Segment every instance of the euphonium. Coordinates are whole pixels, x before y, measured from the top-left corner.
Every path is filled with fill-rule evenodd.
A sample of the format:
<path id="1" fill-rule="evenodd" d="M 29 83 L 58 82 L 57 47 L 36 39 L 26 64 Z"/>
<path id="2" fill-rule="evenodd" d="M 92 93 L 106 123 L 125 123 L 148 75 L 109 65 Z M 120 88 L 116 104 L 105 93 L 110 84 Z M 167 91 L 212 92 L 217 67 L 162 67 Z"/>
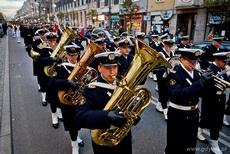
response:
<path id="1" fill-rule="evenodd" d="M 58 94 L 59 99 L 61 103 L 68 105 L 75 105 L 79 104 L 84 103 L 85 100 L 81 93 L 84 87 L 97 78 L 97 72 L 95 69 L 88 67 L 92 62 L 94 58 L 94 55 L 99 53 L 103 51 L 93 42 L 89 40 L 88 41 L 88 45 L 86 51 L 82 57 L 81 56 L 80 62 L 76 65 L 68 78 L 68 80 L 70 80 L 74 81 L 78 83 L 78 88 L 74 89 L 70 89 L 66 91 L 59 91 Z"/>
<path id="2" fill-rule="evenodd" d="M 151 96 L 149 91 L 144 87 L 139 85 L 147 76 L 153 69 L 159 66 L 163 65 L 170 68 L 170 64 L 158 53 L 153 49 L 142 42 L 135 39 L 136 52 L 134 58 L 126 76 L 120 81 L 111 98 L 107 104 L 104 109 L 108 111 L 119 109 L 124 115 L 127 119 L 127 122 L 124 127 L 118 128 L 113 126 L 108 129 L 98 129 L 92 130 L 91 134 L 93 142 L 97 144 L 111 147 L 116 145 L 120 143 L 120 142 L 128 132 L 129 132 L 135 121 L 148 105 L 149 105 Z"/>
<path id="3" fill-rule="evenodd" d="M 59 42 L 57 46 L 52 53 L 50 57 L 58 57 L 62 59 L 64 58 L 64 49 L 63 49 L 65 45 L 69 44 L 75 37 L 77 37 L 75 33 L 70 27 L 66 27 Z M 54 66 L 57 64 L 52 64 L 54 65 L 51 65 L 44 67 L 44 71 L 47 76 L 56 76 L 57 74 L 54 68 Z"/>

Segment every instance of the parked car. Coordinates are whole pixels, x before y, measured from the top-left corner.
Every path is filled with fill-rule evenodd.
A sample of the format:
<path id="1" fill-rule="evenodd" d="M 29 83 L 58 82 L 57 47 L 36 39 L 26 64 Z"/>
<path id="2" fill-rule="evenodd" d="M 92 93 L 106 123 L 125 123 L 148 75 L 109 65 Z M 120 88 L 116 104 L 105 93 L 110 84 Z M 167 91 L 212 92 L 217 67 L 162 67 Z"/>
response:
<path id="1" fill-rule="evenodd" d="M 192 48 L 197 48 L 203 50 L 204 50 L 204 49 L 206 46 L 211 44 L 213 42 L 211 41 L 205 41 L 192 45 Z M 230 51 L 230 41 L 223 41 L 222 44 L 222 48 L 226 50 L 226 51 Z"/>

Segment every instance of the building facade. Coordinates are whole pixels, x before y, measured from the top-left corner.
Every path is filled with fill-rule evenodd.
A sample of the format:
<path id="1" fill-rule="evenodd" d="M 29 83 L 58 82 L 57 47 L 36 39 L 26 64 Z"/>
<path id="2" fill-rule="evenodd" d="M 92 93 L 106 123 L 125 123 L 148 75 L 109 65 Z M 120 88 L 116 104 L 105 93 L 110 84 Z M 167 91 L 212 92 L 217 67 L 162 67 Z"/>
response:
<path id="1" fill-rule="evenodd" d="M 181 36 L 182 35 L 189 35 L 191 40 L 195 42 L 199 42 L 204 40 L 205 38 L 205 32 L 207 16 L 207 10 L 205 6 L 204 5 L 204 1 L 202 0 L 153 0 L 148 2 L 148 13 L 149 19 L 147 22 L 147 31 L 153 31 L 160 34 L 166 31 L 168 31 L 172 34 Z"/>
<path id="2" fill-rule="evenodd" d="M 176 25 L 175 23 L 176 21 L 174 7 L 175 0 L 149 0 L 148 5 L 148 16 L 146 20 L 147 24 L 147 32 L 149 31 L 153 31 L 156 33 L 163 33 L 167 28 L 171 33 L 175 33 Z"/>

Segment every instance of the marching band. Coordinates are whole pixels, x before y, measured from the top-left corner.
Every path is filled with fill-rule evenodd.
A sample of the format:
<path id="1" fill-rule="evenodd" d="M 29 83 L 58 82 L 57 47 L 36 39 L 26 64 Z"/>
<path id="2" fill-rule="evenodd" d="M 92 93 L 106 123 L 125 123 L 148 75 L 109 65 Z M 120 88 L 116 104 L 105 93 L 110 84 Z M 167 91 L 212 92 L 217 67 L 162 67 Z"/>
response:
<path id="1" fill-rule="evenodd" d="M 92 129 L 92 146 L 95 154 L 132 154 L 132 138 L 130 128 L 141 120 L 140 114 L 144 111 L 136 111 L 136 105 L 147 107 L 143 102 L 150 102 L 149 92 L 142 87 L 149 73 L 157 77 L 158 92 L 159 96 L 156 107 L 157 111 L 162 112 L 167 123 L 167 144 L 165 150 L 165 154 L 191 154 L 196 152 L 195 149 L 198 138 L 201 142 L 207 140 L 202 134 L 203 129 L 209 129 L 211 138 L 209 142 L 212 152 L 216 154 L 222 154 L 218 143 L 219 133 L 223 125 L 230 126 L 226 118 L 230 113 L 230 100 L 226 100 L 226 88 L 230 88 L 230 80 L 228 67 L 230 56 L 230 51 L 226 51 L 221 48 L 222 37 L 214 37 L 212 44 L 208 46 L 202 51 L 198 49 L 191 49 L 189 42 L 189 36 L 182 36 L 180 44 L 176 47 L 175 42 L 167 33 L 161 36 L 154 34 L 151 35 L 151 40 L 147 45 L 145 42 L 145 33 L 139 31 L 134 37 L 130 36 L 128 32 L 123 32 L 120 36 L 114 37 L 114 41 L 109 40 L 102 30 L 96 34 L 92 34 L 92 27 L 87 27 L 87 32 L 83 35 L 79 33 L 77 28 L 71 28 L 76 36 L 72 38 L 67 33 L 65 40 L 71 39 L 71 41 L 64 41 L 62 36 L 65 32 L 66 28 L 54 32 L 53 26 L 45 25 L 35 27 L 31 25 L 22 25 L 21 30 L 24 41 L 26 50 L 33 61 L 33 75 L 37 77 L 38 89 L 41 94 L 43 107 L 50 103 L 52 125 L 53 128 L 58 129 L 60 121 L 63 121 L 65 130 L 69 132 L 72 145 L 72 154 L 79 154 L 79 146 L 84 147 L 84 141 L 79 138 L 78 133 L 82 128 Z M 51 64 L 55 72 L 50 76 L 45 73 L 44 69 Z M 170 60 L 175 56 L 179 57 L 176 65 L 169 69 L 170 65 Z M 60 91 L 64 91 L 62 98 L 69 101 L 75 101 L 70 104 L 64 103 L 60 96 Z M 51 56 L 57 47 L 62 57 L 56 55 Z M 123 135 L 118 141 L 114 139 L 116 132 Z M 107 104 L 112 101 L 115 102 L 120 102 L 115 105 Z M 199 112 L 198 104 L 201 102 L 201 112 Z M 121 91 L 119 88 L 123 88 L 124 95 Z M 86 45 L 82 45 L 84 41 Z M 139 65 L 142 69 L 138 68 Z"/>

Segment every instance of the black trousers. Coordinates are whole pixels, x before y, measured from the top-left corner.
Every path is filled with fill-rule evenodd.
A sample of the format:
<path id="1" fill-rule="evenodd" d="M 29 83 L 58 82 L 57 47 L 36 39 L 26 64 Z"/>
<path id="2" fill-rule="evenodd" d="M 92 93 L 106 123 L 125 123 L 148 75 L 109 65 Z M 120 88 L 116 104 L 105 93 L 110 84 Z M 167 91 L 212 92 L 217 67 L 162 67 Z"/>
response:
<path id="1" fill-rule="evenodd" d="M 167 131 L 167 145 L 165 151 L 166 154 L 195 154 L 196 150 L 196 146 L 198 127 L 198 122 L 199 118 L 198 109 L 193 111 L 184 111 L 176 109 L 169 107 L 168 112 Z"/>
<path id="2" fill-rule="evenodd" d="M 78 132 L 77 130 L 71 129 L 69 131 L 70 137 L 72 141 L 76 141 L 77 140 Z"/>
<path id="3" fill-rule="evenodd" d="M 132 145 L 131 132 L 129 132 L 126 136 L 118 145 L 113 147 L 108 147 L 95 144 L 92 140 L 92 143 L 94 154 L 132 154 Z"/>
<path id="4" fill-rule="evenodd" d="M 157 82 L 158 86 L 159 102 L 161 102 L 162 108 L 165 109 L 167 108 L 167 103 L 169 100 L 167 90 L 168 92 L 167 88 L 168 88 L 166 84 L 167 82 L 167 80 L 166 79 L 162 77 L 164 73 L 163 71 L 163 74 L 157 73 Z"/>

